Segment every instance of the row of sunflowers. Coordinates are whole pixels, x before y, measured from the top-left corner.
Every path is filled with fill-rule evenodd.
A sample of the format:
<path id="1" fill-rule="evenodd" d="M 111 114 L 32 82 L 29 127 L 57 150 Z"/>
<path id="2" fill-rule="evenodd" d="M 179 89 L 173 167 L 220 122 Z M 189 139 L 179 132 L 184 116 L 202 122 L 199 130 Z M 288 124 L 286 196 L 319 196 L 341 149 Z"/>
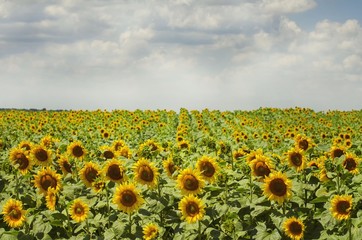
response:
<path id="1" fill-rule="evenodd" d="M 0 238 L 11 239 L 280 239 L 357 239 L 362 232 L 362 195 L 360 165 L 362 145 L 362 111 L 336 111 L 318 112 L 304 108 L 282 109 L 266 108 L 250 111 L 187 110 L 182 108 L 179 112 L 165 110 L 63 111 L 42 111 L 36 112 L 12 110 L 0 111 Z"/>

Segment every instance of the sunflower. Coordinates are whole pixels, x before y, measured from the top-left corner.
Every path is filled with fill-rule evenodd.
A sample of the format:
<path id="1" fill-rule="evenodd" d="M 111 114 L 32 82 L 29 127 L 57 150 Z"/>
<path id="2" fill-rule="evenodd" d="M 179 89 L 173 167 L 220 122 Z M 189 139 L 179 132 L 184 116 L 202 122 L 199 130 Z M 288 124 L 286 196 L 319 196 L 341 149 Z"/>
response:
<path id="1" fill-rule="evenodd" d="M 79 175 L 81 179 L 87 187 L 92 187 L 92 183 L 100 176 L 100 171 L 101 173 L 99 166 L 95 163 L 91 162 L 87 162 L 79 172 Z"/>
<path id="2" fill-rule="evenodd" d="M 126 180 L 125 169 L 123 166 L 122 162 L 119 160 L 113 159 L 107 161 L 103 169 L 104 174 L 107 179 L 114 182 L 121 183 L 125 181 Z"/>
<path id="3" fill-rule="evenodd" d="M 315 144 L 313 144 L 311 139 L 309 137 L 303 136 L 299 134 L 295 137 L 295 147 L 300 149 L 304 151 L 305 151 L 311 148 Z"/>
<path id="4" fill-rule="evenodd" d="M 181 191 L 183 195 L 194 194 L 200 194 L 205 184 L 200 174 L 197 170 L 193 170 L 189 168 L 181 171 L 177 178 L 177 185 Z"/>
<path id="5" fill-rule="evenodd" d="M 149 240 L 156 239 L 158 235 L 159 231 L 159 229 L 157 225 L 153 223 L 150 223 L 143 227 L 143 239 L 145 240 Z"/>
<path id="6" fill-rule="evenodd" d="M 184 196 L 181 200 L 179 204 L 179 210 L 181 210 L 182 214 L 182 220 L 186 220 L 189 223 L 193 223 L 197 221 L 202 219 L 205 214 L 205 206 L 203 202 L 198 198 L 193 195 L 187 195 L 189 196 Z"/>
<path id="7" fill-rule="evenodd" d="M 48 149 L 41 145 L 36 145 L 38 146 L 34 146 L 31 150 L 31 157 L 33 161 L 39 165 L 46 166 L 47 166 L 51 165 L 52 161 L 51 156 L 52 156 L 52 152 Z"/>
<path id="8" fill-rule="evenodd" d="M 303 151 L 303 150 L 297 148 L 293 148 L 287 152 L 289 165 L 292 167 L 294 167 L 297 171 L 298 172 L 305 168 L 305 164 L 306 162 L 305 157 Z"/>
<path id="9" fill-rule="evenodd" d="M 69 155 L 81 160 L 83 159 L 87 152 L 80 141 L 74 141 L 67 147 L 67 151 Z"/>
<path id="10" fill-rule="evenodd" d="M 60 156 L 58 160 L 58 164 L 60 167 L 64 175 L 65 174 L 72 173 L 72 164 L 71 164 L 66 156 Z"/>
<path id="11" fill-rule="evenodd" d="M 60 190 L 61 186 L 61 176 L 58 174 L 52 169 L 48 167 L 47 168 L 43 168 L 39 170 L 33 181 L 35 185 L 39 190 L 41 193 L 46 194 L 49 188 L 53 188 L 57 193 Z"/>
<path id="12" fill-rule="evenodd" d="M 22 148 L 28 151 L 29 151 L 31 150 L 33 145 L 30 141 L 24 140 L 25 141 L 21 141 L 18 146 L 20 148 Z"/>
<path id="13" fill-rule="evenodd" d="M 3 207 L 2 213 L 4 216 L 3 218 L 7 225 L 11 227 L 12 228 L 16 228 L 22 226 L 26 219 L 25 214 L 26 216 L 26 210 L 23 210 L 22 202 L 18 200 L 13 199 L 9 199 L 5 204 Z"/>
<path id="14" fill-rule="evenodd" d="M 288 218 L 284 223 L 284 230 L 287 236 L 294 240 L 299 240 L 304 237 L 303 236 L 305 228 L 305 227 L 302 221 L 301 220 L 294 217 L 290 217 L 292 218 Z"/>
<path id="15" fill-rule="evenodd" d="M 104 189 L 105 185 L 105 183 L 103 179 L 95 179 L 97 180 L 93 182 L 92 185 L 92 189 L 95 193 L 99 193 L 100 192 Z"/>
<path id="16" fill-rule="evenodd" d="M 139 192 L 136 188 L 134 184 L 130 183 L 131 184 L 122 184 L 117 187 L 113 198 L 113 203 L 117 205 L 119 209 L 120 210 L 126 213 L 130 214 L 140 208 L 144 201 Z"/>
<path id="17" fill-rule="evenodd" d="M 286 175 L 280 172 L 274 172 L 264 179 L 264 195 L 268 197 L 269 200 L 274 200 L 281 204 L 287 199 L 291 197 L 291 187 L 292 183 L 291 182 L 287 177 Z"/>
<path id="18" fill-rule="evenodd" d="M 248 154 L 246 159 L 247 163 L 249 163 L 256 158 L 256 155 L 263 155 L 263 150 L 259 148 L 260 149 L 258 149 L 255 151 L 253 151 Z"/>
<path id="19" fill-rule="evenodd" d="M 172 158 L 171 158 L 167 159 L 167 160 L 163 162 L 163 166 L 166 172 L 169 177 L 173 178 L 173 174 L 177 171 L 178 168 L 173 161 Z"/>
<path id="20" fill-rule="evenodd" d="M 33 164 L 33 163 L 29 157 L 28 155 L 28 151 L 23 148 L 13 148 L 10 152 L 10 159 L 13 164 L 18 168 L 20 172 L 24 175 L 30 170 Z"/>
<path id="21" fill-rule="evenodd" d="M 48 209 L 53 211 L 55 210 L 56 202 L 56 195 L 57 193 L 54 188 L 50 187 L 51 188 L 48 188 L 46 195 L 46 205 Z"/>
<path id="22" fill-rule="evenodd" d="M 121 148 L 126 146 L 125 142 L 122 140 L 117 140 L 113 142 L 112 146 L 115 151 L 119 151 Z"/>
<path id="23" fill-rule="evenodd" d="M 335 195 L 331 201 L 331 205 L 330 210 L 332 213 L 333 217 L 337 219 L 338 220 L 348 219 L 350 217 L 350 213 L 352 208 L 352 196 L 350 195 Z"/>
<path id="24" fill-rule="evenodd" d="M 144 158 L 141 158 L 135 163 L 133 168 L 135 175 L 135 180 L 140 183 L 146 185 L 150 187 L 154 187 L 157 185 L 158 179 L 157 179 L 159 174 L 158 170 L 154 165 L 154 163 Z"/>
<path id="25" fill-rule="evenodd" d="M 267 176 L 271 173 L 272 166 L 271 161 L 270 159 L 263 155 L 256 155 L 254 160 L 252 160 L 249 164 L 250 167 L 253 175 L 257 177 L 261 177 L 263 178 Z"/>
<path id="26" fill-rule="evenodd" d="M 105 158 L 106 159 L 111 159 L 116 158 L 118 154 L 117 153 L 112 146 L 102 146 L 100 147 L 101 153 L 101 157 Z"/>
<path id="27" fill-rule="evenodd" d="M 117 152 L 119 156 L 122 156 L 129 159 L 130 158 L 132 157 L 132 153 L 129 147 L 128 146 L 124 146 L 120 148 Z"/>
<path id="28" fill-rule="evenodd" d="M 69 208 L 70 215 L 73 220 L 79 223 L 84 221 L 88 216 L 89 210 L 89 206 L 84 202 L 81 199 L 77 198 L 79 199 L 75 199 Z"/>
<path id="29" fill-rule="evenodd" d="M 345 159 L 343 161 L 343 167 L 351 173 L 354 174 L 358 174 L 359 172 L 358 166 L 359 164 L 359 160 L 354 154 L 350 153 L 346 153 Z"/>
<path id="30" fill-rule="evenodd" d="M 218 173 L 219 169 L 219 167 L 215 159 L 216 158 L 214 158 L 207 156 L 203 156 L 197 161 L 196 166 L 196 167 L 201 174 L 202 178 L 207 181 L 212 183 L 213 182 L 214 182 Z"/>
<path id="31" fill-rule="evenodd" d="M 341 157 L 342 156 L 345 154 L 345 147 L 340 145 L 333 145 L 330 150 L 330 155 L 332 159 Z"/>

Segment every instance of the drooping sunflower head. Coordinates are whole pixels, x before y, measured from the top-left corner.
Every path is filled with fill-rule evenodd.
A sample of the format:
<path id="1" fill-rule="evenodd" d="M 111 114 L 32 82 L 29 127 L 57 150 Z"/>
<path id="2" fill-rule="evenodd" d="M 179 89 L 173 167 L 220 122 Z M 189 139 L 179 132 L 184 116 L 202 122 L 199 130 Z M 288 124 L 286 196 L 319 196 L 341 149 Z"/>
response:
<path id="1" fill-rule="evenodd" d="M 291 182 L 287 177 L 286 175 L 280 172 L 274 172 L 264 179 L 264 195 L 268 197 L 269 200 L 273 200 L 279 202 L 277 203 L 281 204 L 289 198 L 291 197 Z"/>
<path id="2" fill-rule="evenodd" d="M 55 189 L 51 187 L 49 188 L 48 189 L 46 195 L 46 205 L 48 209 L 54 211 L 56 206 L 56 198 L 57 200 L 56 195 L 57 193 Z"/>
<path id="3" fill-rule="evenodd" d="M 51 165 L 52 161 L 52 152 L 48 149 L 41 145 L 36 145 L 38 146 L 34 146 L 31 150 L 31 158 L 36 164 L 44 166 L 47 166 Z"/>
<path id="4" fill-rule="evenodd" d="M 177 185 L 178 187 L 184 195 L 193 194 L 197 194 L 201 193 L 205 183 L 200 174 L 197 170 L 193 170 L 193 169 L 188 168 L 181 171 L 177 178 Z"/>
<path id="5" fill-rule="evenodd" d="M 305 157 L 303 151 L 303 150 L 296 148 L 291 148 L 287 153 L 288 158 L 288 162 L 290 166 L 295 168 L 298 172 L 305 168 L 305 164 L 306 162 Z"/>
<path id="6" fill-rule="evenodd" d="M 352 196 L 350 195 L 337 195 L 332 198 L 331 203 L 330 211 L 332 212 L 333 217 L 337 219 L 338 220 L 348 219 L 350 217 L 350 213 L 352 208 Z"/>
<path id="7" fill-rule="evenodd" d="M 60 167 L 62 171 L 65 175 L 69 173 L 70 174 L 72 174 L 73 170 L 71 169 L 73 168 L 71 163 L 69 161 L 68 157 L 67 157 L 63 155 L 61 156 L 60 156 L 58 160 L 58 164 Z"/>
<path id="8" fill-rule="evenodd" d="M 284 230 L 287 236 L 292 239 L 295 240 L 299 240 L 303 238 L 305 227 L 302 221 L 301 220 L 294 217 L 290 217 L 292 218 L 288 218 L 284 223 Z"/>
<path id="9" fill-rule="evenodd" d="M 263 178 L 267 176 L 271 173 L 272 168 L 272 164 L 270 159 L 267 157 L 263 155 L 256 155 L 254 160 L 252 160 L 249 164 L 250 167 L 253 175 L 257 177 L 261 177 Z"/>
<path id="10" fill-rule="evenodd" d="M 70 215 L 73 220 L 79 223 L 79 222 L 83 222 L 88 216 L 89 210 L 89 206 L 84 202 L 81 199 L 77 198 L 79 199 L 75 199 L 71 205 L 70 204 L 69 211 Z"/>
<path id="11" fill-rule="evenodd" d="M 107 161 L 103 169 L 103 172 L 105 176 L 108 180 L 113 181 L 117 183 L 121 183 L 127 180 L 127 179 L 124 166 L 123 167 L 122 161 L 116 159 L 112 159 Z"/>
<path id="12" fill-rule="evenodd" d="M 341 157 L 342 156 L 345 154 L 345 147 L 341 145 L 333 145 L 330 150 L 330 155 L 332 159 Z"/>
<path id="13" fill-rule="evenodd" d="M 67 151 L 69 155 L 81 160 L 82 159 L 84 158 L 87 152 L 80 141 L 74 141 L 67 147 Z"/>
<path id="14" fill-rule="evenodd" d="M 41 193 L 46 194 L 49 188 L 53 188 L 57 193 L 60 190 L 61 186 L 61 176 L 58 174 L 52 169 L 48 167 L 40 170 L 39 170 L 37 174 L 34 178 L 34 183 Z"/>
<path id="15" fill-rule="evenodd" d="M 156 239 L 159 233 L 159 228 L 156 224 L 152 223 L 150 223 L 143 227 L 143 239 L 145 240 L 149 240 Z"/>
<path id="16" fill-rule="evenodd" d="M 184 196 L 181 200 L 179 204 L 179 210 L 181 210 L 182 215 L 182 219 L 189 223 L 193 223 L 197 221 L 202 219 L 205 214 L 205 206 L 201 199 L 198 198 L 193 195 L 187 195 L 189 196 Z"/>
<path id="17" fill-rule="evenodd" d="M 169 158 L 163 162 L 163 166 L 168 176 L 172 178 L 174 173 L 176 172 L 178 168 L 173 161 L 173 159 L 171 158 Z"/>
<path id="18" fill-rule="evenodd" d="M 154 187 L 157 185 L 159 172 L 158 173 L 158 169 L 154 166 L 154 163 L 144 158 L 140 158 L 134 165 L 133 169 L 135 174 L 135 180 L 140 183 L 146 185 L 150 187 Z"/>
<path id="19" fill-rule="evenodd" d="M 359 173 L 359 169 L 358 168 L 360 160 L 353 154 L 351 153 L 346 153 L 345 159 L 343 161 L 343 167 L 351 173 L 353 174 L 357 174 Z"/>
<path id="20" fill-rule="evenodd" d="M 120 210 L 128 214 L 138 210 L 140 208 L 144 201 L 139 192 L 136 188 L 134 184 L 130 183 L 131 184 L 122 184 L 117 187 L 113 198 L 113 203 L 117 205 L 119 210 Z"/>
<path id="21" fill-rule="evenodd" d="M 22 148 L 13 148 L 10 152 L 10 159 L 12 164 L 17 167 L 18 170 L 24 175 L 30 170 L 33 164 L 28 154 L 28 151 Z"/>
<path id="22" fill-rule="evenodd" d="M 81 179 L 87 187 L 91 187 L 93 182 L 99 177 L 101 172 L 99 167 L 96 163 L 90 162 L 86 162 L 82 169 L 79 171 L 79 175 Z"/>
<path id="23" fill-rule="evenodd" d="M 9 199 L 5 204 L 3 207 L 2 212 L 4 221 L 6 222 L 9 227 L 14 228 L 21 227 L 25 221 L 26 219 L 26 210 L 23 210 L 22 202 L 18 200 L 13 199 Z"/>
<path id="24" fill-rule="evenodd" d="M 219 171 L 219 167 L 215 159 L 216 158 L 214 158 L 207 156 L 203 156 L 197 161 L 196 166 L 197 170 L 200 172 L 203 179 L 209 182 L 214 182 Z"/>

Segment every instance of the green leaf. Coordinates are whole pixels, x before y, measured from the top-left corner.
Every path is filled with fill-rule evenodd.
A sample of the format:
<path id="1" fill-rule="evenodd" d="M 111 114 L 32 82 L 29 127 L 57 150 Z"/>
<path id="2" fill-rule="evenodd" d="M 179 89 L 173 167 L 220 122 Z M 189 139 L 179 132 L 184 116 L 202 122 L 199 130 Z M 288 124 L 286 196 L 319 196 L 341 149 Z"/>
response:
<path id="1" fill-rule="evenodd" d="M 313 204 L 318 203 L 324 203 L 328 201 L 329 197 L 327 196 L 321 196 L 316 198 L 309 202 Z"/>

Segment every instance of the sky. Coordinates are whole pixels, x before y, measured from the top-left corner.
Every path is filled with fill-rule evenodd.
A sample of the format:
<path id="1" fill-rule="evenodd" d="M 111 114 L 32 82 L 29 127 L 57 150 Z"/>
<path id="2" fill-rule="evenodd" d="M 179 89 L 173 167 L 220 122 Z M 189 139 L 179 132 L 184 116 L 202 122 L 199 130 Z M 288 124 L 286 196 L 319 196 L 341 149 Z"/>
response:
<path id="1" fill-rule="evenodd" d="M 200 110 L 207 108 L 213 110 L 252 110 L 264 107 L 284 108 L 305 107 L 318 111 L 335 110 L 362 110 L 362 1 L 354 0 L 146 0 L 0 0 L 0 108 L 33 108 L 87 110 L 105 109 L 148 110 L 164 109 L 177 111 L 181 108 Z"/>

